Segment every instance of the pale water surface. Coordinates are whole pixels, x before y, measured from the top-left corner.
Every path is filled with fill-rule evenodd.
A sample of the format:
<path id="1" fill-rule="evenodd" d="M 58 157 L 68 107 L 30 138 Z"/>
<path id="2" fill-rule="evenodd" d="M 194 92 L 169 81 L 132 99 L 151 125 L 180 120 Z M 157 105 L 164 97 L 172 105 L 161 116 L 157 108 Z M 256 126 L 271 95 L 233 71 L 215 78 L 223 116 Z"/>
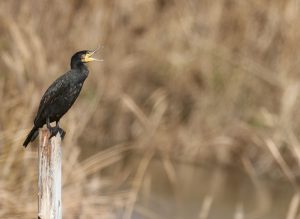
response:
<path id="1" fill-rule="evenodd" d="M 257 179 L 254 183 L 248 175 L 235 170 L 222 168 L 218 167 L 214 168 L 207 168 L 185 164 L 175 164 L 176 179 L 176 183 L 171 183 L 162 164 L 159 160 L 153 160 L 150 164 L 134 210 L 132 218 L 137 219 L 155 218 L 172 219 L 202 219 L 206 218 L 211 219 L 243 219 L 247 218 L 252 219 L 282 219 L 286 218 L 291 201 L 295 193 L 291 185 L 286 182 L 281 182 L 263 179 Z"/>

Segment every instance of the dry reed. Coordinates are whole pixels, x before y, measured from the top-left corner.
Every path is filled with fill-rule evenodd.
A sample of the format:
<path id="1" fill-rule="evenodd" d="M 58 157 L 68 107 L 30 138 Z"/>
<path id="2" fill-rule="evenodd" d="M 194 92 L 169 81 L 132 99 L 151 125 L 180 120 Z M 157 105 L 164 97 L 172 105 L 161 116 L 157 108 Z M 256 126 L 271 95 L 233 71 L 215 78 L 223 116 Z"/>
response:
<path id="1" fill-rule="evenodd" d="M 299 77 L 300 17 L 299 3 L 295 0 L 261 1 L 194 0 L 184 1 L 147 0 L 109 1 L 41 1 L 26 0 L 22 1 L 1 1 L 0 6 L 0 183 L 0 218 L 32 218 L 36 216 L 36 149 L 32 144 L 27 151 L 20 147 L 30 125 L 42 93 L 52 80 L 68 69 L 69 59 L 72 53 L 80 49 L 94 48 L 100 44 L 104 46 L 100 55 L 106 62 L 90 65 L 91 72 L 82 94 L 70 112 L 64 118 L 61 125 L 67 132 L 63 150 L 64 218 L 117 218 L 119 209 L 125 209 L 126 218 L 130 218 L 140 185 L 152 154 L 160 155 L 168 176 L 176 188 L 176 173 L 172 166 L 171 160 L 201 163 L 217 162 L 224 165 L 236 165 L 252 171 L 250 177 L 264 175 L 289 178 L 294 184 L 300 161 L 299 139 L 300 129 Z M 133 185 L 127 190 L 107 197 L 101 193 L 113 178 L 108 174 L 102 174 L 105 169 L 121 161 L 125 152 L 133 150 L 145 153 L 149 147 L 151 156 L 141 158 L 141 166 L 137 170 Z M 300 199 L 294 196 L 287 218 L 293 218 Z M 243 203 L 238 203 L 236 218 L 243 218 Z M 206 218 L 208 213 L 202 213 L 202 218 Z M 149 215 L 154 215 L 144 210 Z"/>

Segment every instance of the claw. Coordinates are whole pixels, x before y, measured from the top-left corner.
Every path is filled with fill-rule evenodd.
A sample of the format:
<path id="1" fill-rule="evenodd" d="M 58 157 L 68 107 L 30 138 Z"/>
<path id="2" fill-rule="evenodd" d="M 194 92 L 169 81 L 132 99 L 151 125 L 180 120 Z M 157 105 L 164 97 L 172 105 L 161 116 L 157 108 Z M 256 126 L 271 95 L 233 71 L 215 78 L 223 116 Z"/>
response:
<path id="1" fill-rule="evenodd" d="M 58 133 L 59 132 L 61 136 L 62 141 L 63 140 L 66 133 L 63 129 L 59 127 Z"/>
<path id="2" fill-rule="evenodd" d="M 62 141 L 66 133 L 63 129 L 57 126 L 56 127 L 52 127 L 49 129 L 50 133 L 50 135 L 49 139 L 50 139 L 55 136 L 58 134 L 56 133 L 59 133 L 61 137 Z"/>
<path id="3" fill-rule="evenodd" d="M 50 120 L 48 118 L 47 121 L 47 127 L 50 133 L 50 135 L 49 139 L 50 139 L 55 136 L 58 134 L 56 133 L 60 133 L 61 137 L 62 141 L 66 133 L 63 129 L 59 127 L 59 122 L 56 122 L 56 126 L 54 127 L 53 128 L 50 124 Z"/>
<path id="4" fill-rule="evenodd" d="M 56 135 L 58 132 L 59 131 L 57 127 L 50 127 L 52 128 L 48 128 L 50 133 L 49 139 L 50 139 L 55 136 L 56 136 Z"/>

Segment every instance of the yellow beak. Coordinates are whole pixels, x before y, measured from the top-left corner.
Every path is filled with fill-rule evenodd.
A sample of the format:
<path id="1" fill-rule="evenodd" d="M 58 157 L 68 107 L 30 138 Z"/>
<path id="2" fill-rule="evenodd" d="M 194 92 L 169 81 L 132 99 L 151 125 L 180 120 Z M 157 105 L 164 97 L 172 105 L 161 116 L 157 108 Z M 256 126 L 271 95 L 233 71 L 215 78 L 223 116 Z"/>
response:
<path id="1" fill-rule="evenodd" d="M 100 60 L 91 56 L 95 53 L 96 53 L 97 50 L 98 52 L 99 46 L 98 48 L 92 51 L 90 51 L 83 57 L 82 61 L 85 62 L 98 61 L 102 61 L 104 60 Z"/>

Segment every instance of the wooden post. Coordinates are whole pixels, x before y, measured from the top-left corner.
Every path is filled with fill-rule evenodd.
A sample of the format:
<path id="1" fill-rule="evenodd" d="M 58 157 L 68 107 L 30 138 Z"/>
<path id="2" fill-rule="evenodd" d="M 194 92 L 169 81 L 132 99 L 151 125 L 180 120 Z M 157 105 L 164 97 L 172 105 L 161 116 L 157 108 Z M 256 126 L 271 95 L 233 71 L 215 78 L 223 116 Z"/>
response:
<path id="1" fill-rule="evenodd" d="M 61 219 L 62 217 L 61 189 L 61 138 L 59 133 L 54 137 L 52 137 L 50 141 L 49 138 L 50 134 L 47 128 L 40 129 L 40 141 L 38 151 L 38 158 L 39 162 L 38 167 L 38 219 Z"/>

